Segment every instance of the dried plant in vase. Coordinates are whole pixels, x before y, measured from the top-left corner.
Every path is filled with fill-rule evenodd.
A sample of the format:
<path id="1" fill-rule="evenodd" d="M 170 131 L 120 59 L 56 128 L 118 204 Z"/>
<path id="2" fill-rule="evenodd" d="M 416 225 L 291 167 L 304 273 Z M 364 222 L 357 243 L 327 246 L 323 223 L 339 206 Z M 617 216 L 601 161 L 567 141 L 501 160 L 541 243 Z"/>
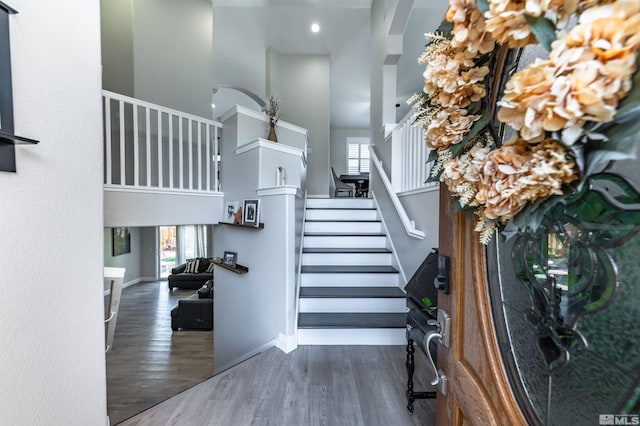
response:
<path id="1" fill-rule="evenodd" d="M 280 100 L 270 95 L 269 101 L 269 105 L 266 112 L 269 118 L 269 123 L 270 127 L 267 139 L 270 141 L 277 142 L 277 136 L 275 130 L 275 126 L 280 117 L 279 109 L 280 105 Z"/>

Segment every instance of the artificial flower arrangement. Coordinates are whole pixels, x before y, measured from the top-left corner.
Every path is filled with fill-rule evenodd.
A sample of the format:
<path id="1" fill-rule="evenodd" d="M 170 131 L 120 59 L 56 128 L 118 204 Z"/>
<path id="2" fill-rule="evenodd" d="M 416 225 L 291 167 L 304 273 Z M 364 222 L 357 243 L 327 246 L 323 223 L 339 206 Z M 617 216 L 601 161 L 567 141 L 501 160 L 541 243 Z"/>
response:
<path id="1" fill-rule="evenodd" d="M 472 210 L 478 217 L 477 228 L 482 243 L 487 244 L 497 227 L 506 226 L 515 230 L 536 229 L 544 213 L 565 194 L 577 190 L 586 177 L 611 160 L 634 158 L 640 139 L 640 74 L 637 70 L 640 44 L 640 0 L 451 0 L 443 23 L 435 33 L 425 34 L 429 42 L 420 62 L 426 64 L 423 92 L 407 101 L 417 110 L 415 124 L 423 128 L 433 163 L 431 179 L 445 183 L 460 208 Z M 487 126 L 491 118 L 487 108 L 487 90 L 485 86 L 496 44 L 518 49 L 537 42 L 549 51 L 548 59 L 539 58 L 510 77 L 499 100 L 497 118 L 517 131 L 517 136 L 498 147 Z"/>

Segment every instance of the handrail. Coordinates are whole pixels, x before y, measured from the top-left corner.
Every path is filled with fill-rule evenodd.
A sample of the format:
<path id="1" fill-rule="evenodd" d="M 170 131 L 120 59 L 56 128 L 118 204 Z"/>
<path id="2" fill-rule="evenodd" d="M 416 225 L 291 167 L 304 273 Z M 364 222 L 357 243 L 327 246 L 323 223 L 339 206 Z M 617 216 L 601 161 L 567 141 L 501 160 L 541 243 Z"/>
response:
<path id="1" fill-rule="evenodd" d="M 403 206 L 393 188 L 390 181 L 385 172 L 379 159 L 376 154 L 373 146 L 369 144 L 369 148 L 371 156 L 371 160 L 375 167 L 399 216 L 406 231 L 409 236 L 419 239 L 425 239 L 425 233 L 415 228 L 415 224 L 414 221 L 410 220 Z"/>
<path id="2" fill-rule="evenodd" d="M 106 90 L 102 90 L 103 96 L 108 96 L 112 99 L 116 100 L 120 100 L 155 110 L 160 110 L 164 113 L 181 116 L 196 121 L 198 121 L 218 127 L 222 128 L 222 123 L 217 121 L 205 118 L 156 104 L 155 104 L 139 99 L 120 94 Z"/>

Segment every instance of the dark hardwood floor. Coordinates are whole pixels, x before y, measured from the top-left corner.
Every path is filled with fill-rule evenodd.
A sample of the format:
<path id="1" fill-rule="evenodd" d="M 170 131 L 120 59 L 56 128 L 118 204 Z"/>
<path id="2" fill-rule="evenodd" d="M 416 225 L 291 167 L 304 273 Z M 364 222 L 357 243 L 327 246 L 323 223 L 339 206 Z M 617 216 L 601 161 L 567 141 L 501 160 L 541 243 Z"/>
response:
<path id="1" fill-rule="evenodd" d="M 177 305 L 177 300 L 194 294 L 194 290 L 181 290 L 177 289 L 170 293 L 165 281 L 136 284 L 123 290 L 112 350 L 106 355 L 107 391 L 107 410 L 112 426 L 126 419 L 178 394 L 213 376 L 213 331 L 182 331 L 172 332 L 170 310 Z M 105 297 L 105 306 L 109 300 Z"/>
<path id="2" fill-rule="evenodd" d="M 321 425 L 372 426 L 435 425 L 435 400 L 419 400 L 414 403 L 414 415 L 409 414 L 406 408 L 406 375 L 405 364 L 406 354 L 404 346 L 302 346 L 287 355 L 274 347 L 145 412 L 124 422 L 122 426 L 155 426 L 168 425 L 191 426 L 215 425 L 228 426 L 263 425 Z M 425 356 L 417 349 L 416 358 L 415 391 L 434 390 L 427 382 L 432 378 Z"/>

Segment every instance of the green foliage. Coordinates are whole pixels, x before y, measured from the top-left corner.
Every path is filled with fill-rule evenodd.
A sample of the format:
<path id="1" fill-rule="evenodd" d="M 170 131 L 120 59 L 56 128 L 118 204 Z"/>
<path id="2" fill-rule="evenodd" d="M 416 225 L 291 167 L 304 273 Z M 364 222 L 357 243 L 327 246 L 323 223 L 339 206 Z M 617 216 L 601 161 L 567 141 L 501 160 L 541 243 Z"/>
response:
<path id="1" fill-rule="evenodd" d="M 535 17 L 525 14 L 523 14 L 532 32 L 536 37 L 539 43 L 549 51 L 551 50 L 551 46 L 552 42 L 556 40 L 556 29 L 553 23 L 547 19 L 543 17 Z"/>
<path id="2" fill-rule="evenodd" d="M 488 0 L 476 0 L 476 5 L 478 9 L 483 15 L 488 11 L 489 11 L 489 4 Z"/>
<path id="3" fill-rule="evenodd" d="M 616 123 L 608 127 L 603 133 L 607 136 L 608 140 L 604 142 L 591 142 L 587 144 L 586 157 L 586 167 L 585 174 L 588 175 L 595 173 L 600 166 L 604 165 L 612 160 L 619 160 L 632 159 L 636 158 L 638 145 L 640 142 L 640 109 L 637 109 L 633 120 L 629 118 L 624 123 Z"/>
<path id="4" fill-rule="evenodd" d="M 436 31 L 436 33 L 438 33 L 449 39 L 453 37 L 452 33 L 453 27 L 453 23 L 450 22 L 446 20 L 443 20 L 440 24 Z"/>

